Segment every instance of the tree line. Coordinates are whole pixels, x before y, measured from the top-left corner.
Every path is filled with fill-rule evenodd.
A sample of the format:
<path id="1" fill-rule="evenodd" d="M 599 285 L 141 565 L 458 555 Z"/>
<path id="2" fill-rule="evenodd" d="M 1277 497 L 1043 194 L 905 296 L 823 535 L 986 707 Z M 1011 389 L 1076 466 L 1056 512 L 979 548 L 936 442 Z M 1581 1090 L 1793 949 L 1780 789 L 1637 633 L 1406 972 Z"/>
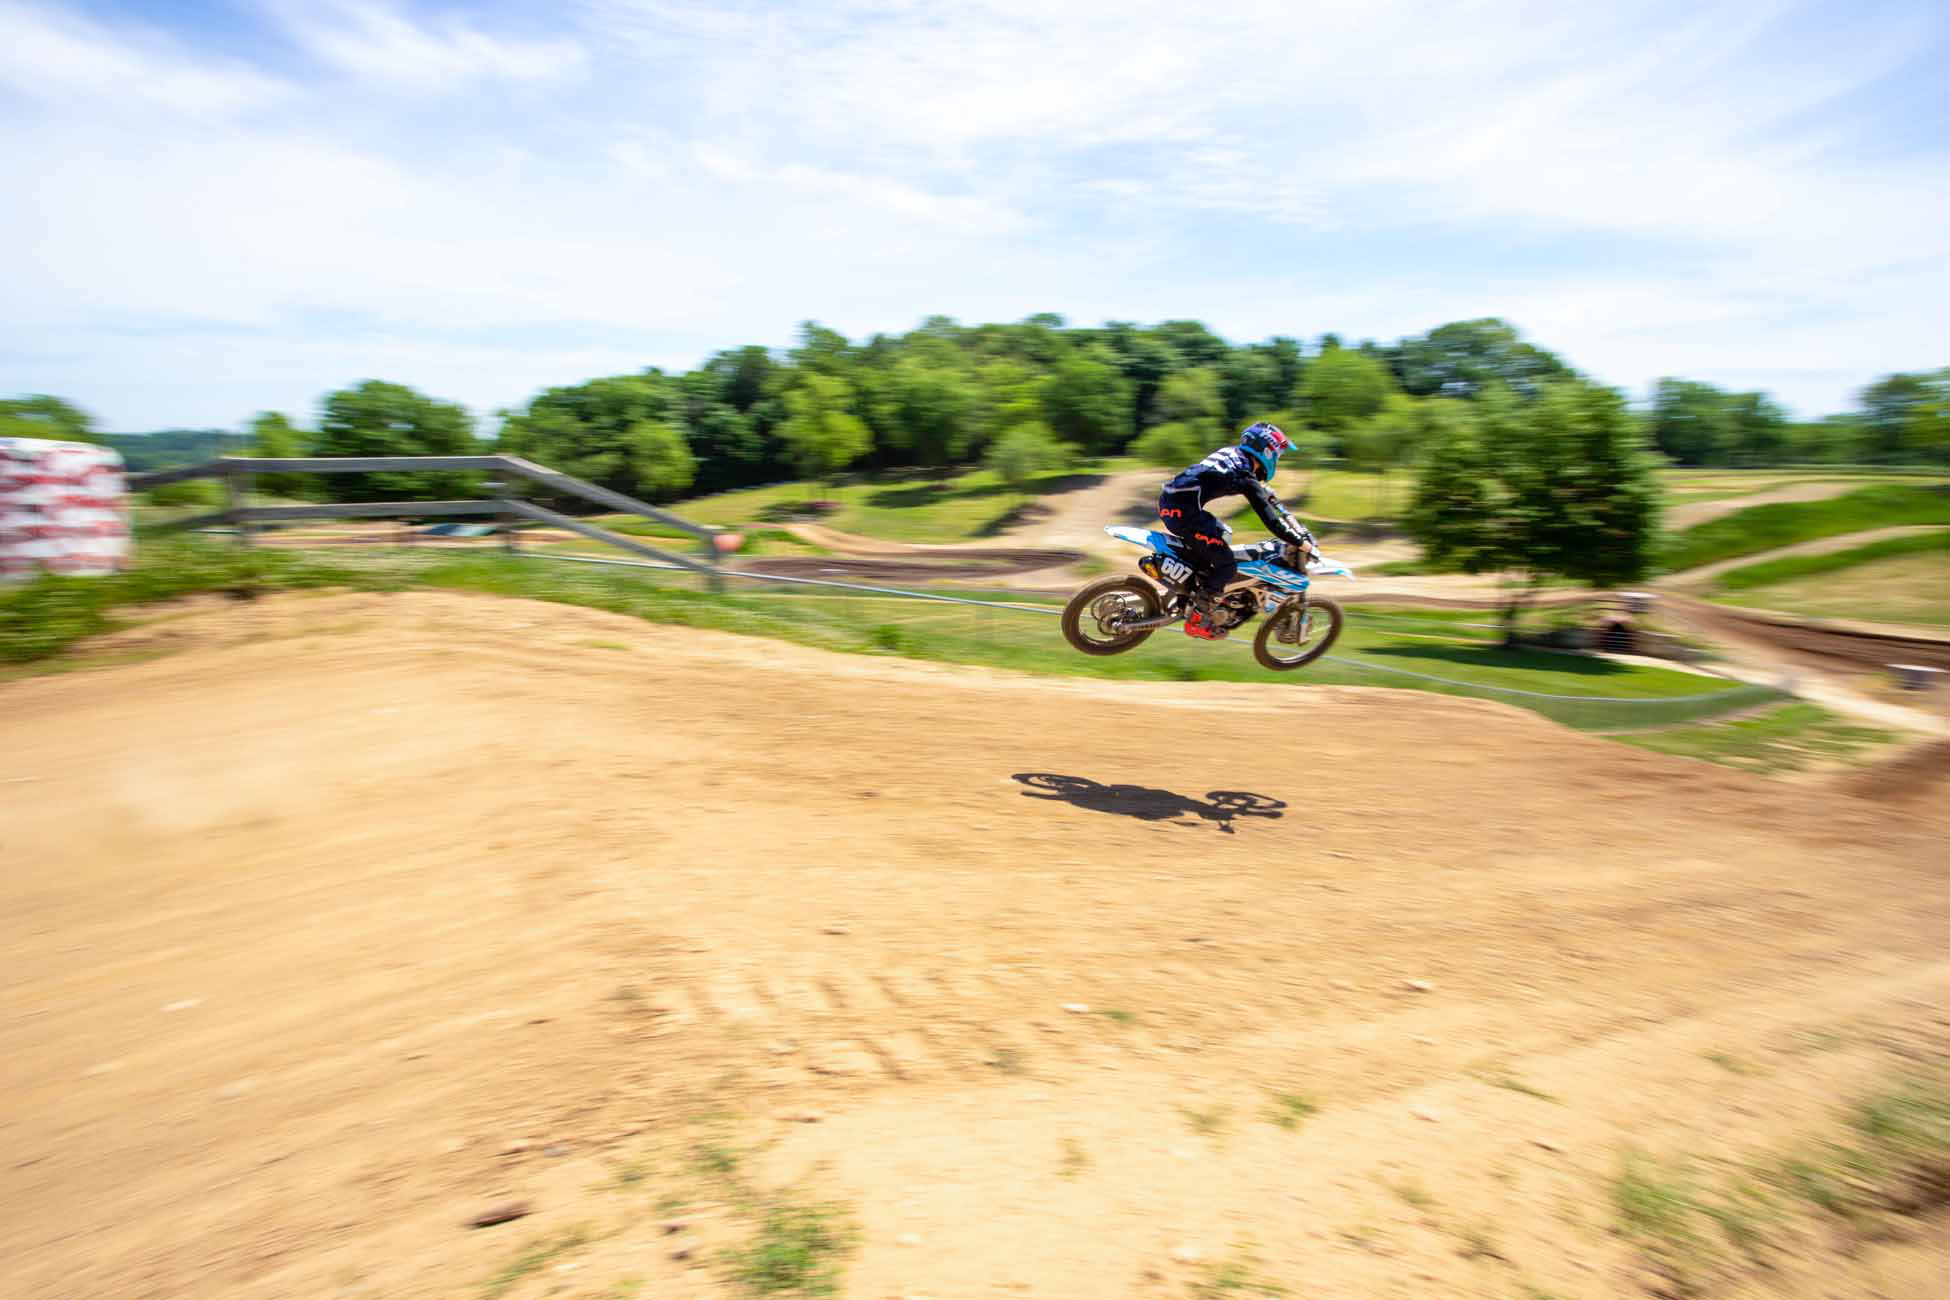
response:
<path id="1" fill-rule="evenodd" d="M 1418 461 L 1462 435 L 1507 437 L 1509 424 L 1484 401 L 1528 409 L 1551 394 L 1598 387 L 1560 358 L 1496 318 L 1451 323 L 1390 344 L 1285 338 L 1234 346 L 1196 321 L 1071 327 L 1052 314 L 1012 324 L 965 325 L 937 316 L 906 333 L 855 341 L 810 322 L 789 350 L 747 346 L 721 351 L 688 373 L 652 369 L 547 389 L 519 408 L 497 412 L 492 447 L 655 502 L 791 478 L 828 479 L 841 472 L 985 463 L 1012 482 L 1085 458 L 1123 452 L 1164 467 L 1192 462 L 1251 420 L 1272 419 L 1294 435 L 1304 456 L 1375 471 Z M 1765 393 L 1738 393 L 1679 378 L 1659 381 L 1645 409 L 1618 408 L 1628 428 L 1670 463 L 1687 466 L 1799 463 L 1950 463 L 1950 371 L 1891 375 L 1864 389 L 1850 414 L 1796 423 Z M 260 456 L 461 454 L 490 449 L 465 407 L 376 379 L 326 395 L 309 429 L 274 411 L 255 417 L 247 449 Z M 372 475 L 361 480 L 292 478 L 265 485 L 295 495 L 397 500 L 450 489 L 453 483 L 422 475 Z M 86 414 L 55 397 L 0 400 L 0 436 L 97 437 Z"/>

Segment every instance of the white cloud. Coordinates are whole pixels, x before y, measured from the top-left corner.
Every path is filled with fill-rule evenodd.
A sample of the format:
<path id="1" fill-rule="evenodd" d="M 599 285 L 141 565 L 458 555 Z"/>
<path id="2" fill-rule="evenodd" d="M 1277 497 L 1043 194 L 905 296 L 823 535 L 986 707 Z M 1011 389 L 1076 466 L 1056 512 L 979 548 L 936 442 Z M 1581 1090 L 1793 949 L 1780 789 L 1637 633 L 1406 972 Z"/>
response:
<path id="1" fill-rule="evenodd" d="M 85 103 L 102 108 L 131 104 L 197 115 L 222 115 L 264 104 L 286 95 L 288 89 L 277 80 L 231 62 L 197 59 L 160 34 L 136 30 L 112 31 L 77 14 L 0 0 L 0 87 L 53 104 Z"/>
<path id="2" fill-rule="evenodd" d="M 283 9 L 291 33 L 317 57 L 356 76 L 419 90 L 446 90 L 471 80 L 490 78 L 532 83 L 553 78 L 584 61 L 584 49 L 572 39 L 523 40 L 488 35 L 452 15 L 432 27 L 423 27 L 387 5 L 359 0 L 309 1 Z"/>
<path id="3" fill-rule="evenodd" d="M 1634 386 L 1660 374 L 1779 374 L 1782 396 L 1819 411 L 1878 370 L 1939 364 L 1950 293 L 1950 152 L 1908 121 L 1907 153 L 1883 146 L 1877 86 L 1945 23 L 1929 6 L 1843 13 L 1785 3 L 1564 5 L 1555 0 L 1378 1 L 1329 8 L 1256 0 L 1196 8 L 1159 0 L 839 0 L 588 0 L 575 10 L 419 8 L 404 0 L 264 0 L 304 56 L 361 82 L 267 72 L 294 52 L 273 39 L 249 65 L 211 53 L 199 37 L 0 0 L 0 156 L 11 190 L 0 210 L 0 383 L 37 387 L 21 343 L 65 339 L 105 375 L 148 373 L 157 393 L 182 394 L 184 369 L 224 392 L 241 358 L 287 350 L 295 365 L 340 366 L 330 338 L 386 340 L 379 353 L 502 401 L 484 332 L 524 330 L 717 344 L 785 341 L 806 316 L 855 332 L 905 327 L 933 310 L 989 320 L 1054 309 L 1078 321 L 1198 316 L 1236 338 L 1322 330 L 1389 338 L 1457 318 L 1500 313 L 1600 377 Z M 129 327 L 223 331 L 252 341 L 231 354 L 171 348 Z M 579 342 L 532 349 L 562 366 L 611 364 Z"/>

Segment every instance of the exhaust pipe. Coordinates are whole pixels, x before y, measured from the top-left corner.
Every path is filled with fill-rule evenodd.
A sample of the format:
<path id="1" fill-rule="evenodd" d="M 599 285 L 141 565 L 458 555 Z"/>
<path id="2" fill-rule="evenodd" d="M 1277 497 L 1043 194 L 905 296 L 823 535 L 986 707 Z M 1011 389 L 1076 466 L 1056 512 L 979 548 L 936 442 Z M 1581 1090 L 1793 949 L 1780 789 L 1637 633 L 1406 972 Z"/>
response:
<path id="1" fill-rule="evenodd" d="M 1166 614 L 1161 616 L 1119 623 L 1116 628 L 1120 632 L 1130 632 L 1159 629 L 1180 621 L 1179 616 Z"/>

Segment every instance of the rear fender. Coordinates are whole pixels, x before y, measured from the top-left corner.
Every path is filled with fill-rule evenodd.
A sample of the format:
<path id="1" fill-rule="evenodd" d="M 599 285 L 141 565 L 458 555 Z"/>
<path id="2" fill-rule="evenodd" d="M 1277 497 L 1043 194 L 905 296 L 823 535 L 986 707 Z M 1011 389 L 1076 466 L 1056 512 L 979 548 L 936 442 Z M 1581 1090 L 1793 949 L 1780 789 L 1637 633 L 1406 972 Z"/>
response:
<path id="1" fill-rule="evenodd" d="M 1129 526 L 1107 526 L 1104 531 L 1119 540 L 1163 554 L 1180 554 L 1179 543 L 1167 533 Z"/>

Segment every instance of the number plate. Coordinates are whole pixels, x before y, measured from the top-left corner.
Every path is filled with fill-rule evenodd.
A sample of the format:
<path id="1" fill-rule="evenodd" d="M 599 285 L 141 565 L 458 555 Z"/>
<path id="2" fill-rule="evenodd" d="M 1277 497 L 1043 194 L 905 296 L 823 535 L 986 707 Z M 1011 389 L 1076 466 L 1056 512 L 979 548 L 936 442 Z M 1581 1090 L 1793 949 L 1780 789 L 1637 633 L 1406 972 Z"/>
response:
<path id="1" fill-rule="evenodd" d="M 1190 567 L 1175 559 L 1167 557 L 1160 561 L 1160 570 L 1168 580 L 1174 583 L 1183 584 L 1192 577 L 1192 571 Z"/>

